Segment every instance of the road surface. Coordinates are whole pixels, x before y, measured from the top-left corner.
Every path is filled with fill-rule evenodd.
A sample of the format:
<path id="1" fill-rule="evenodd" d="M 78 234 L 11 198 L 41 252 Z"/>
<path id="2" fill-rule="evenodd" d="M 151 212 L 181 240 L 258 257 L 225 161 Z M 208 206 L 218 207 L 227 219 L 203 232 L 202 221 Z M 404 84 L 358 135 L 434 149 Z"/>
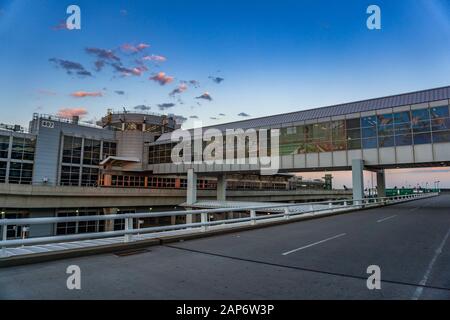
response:
<path id="1" fill-rule="evenodd" d="M 161 246 L 149 247 L 148 251 L 133 255 L 121 256 L 106 254 L 0 269 L 0 299 L 279 299 L 450 299 L 450 194 L 437 197 L 318 219 L 200 239 Z M 67 277 L 66 270 L 69 265 L 78 265 L 81 270 L 81 290 L 68 290 L 66 284 Z M 367 289 L 367 268 L 372 265 L 380 266 L 381 273 L 381 290 L 371 290 Z"/>

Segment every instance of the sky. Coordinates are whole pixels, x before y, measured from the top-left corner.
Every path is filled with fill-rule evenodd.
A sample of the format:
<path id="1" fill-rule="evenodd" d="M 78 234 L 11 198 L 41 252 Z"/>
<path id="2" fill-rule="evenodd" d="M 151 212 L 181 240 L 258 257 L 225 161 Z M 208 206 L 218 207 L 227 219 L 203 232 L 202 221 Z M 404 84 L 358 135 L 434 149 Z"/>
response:
<path id="1" fill-rule="evenodd" d="M 425 89 L 449 85 L 450 63 L 450 0 L 432 0 L 367 1 L 363 0 L 330 1 L 316 0 L 262 1 L 164 0 L 103 1 L 97 0 L 0 0 L 0 122 L 26 125 L 34 112 L 63 115 L 80 114 L 85 121 L 95 121 L 105 114 L 107 109 L 169 113 L 179 116 L 184 128 L 190 128 L 196 120 L 209 125 Z M 81 30 L 68 30 L 65 26 L 67 6 L 77 4 L 81 10 Z M 368 30 L 366 8 L 373 3 L 381 8 L 381 30 Z M 450 188 L 450 176 L 445 181 Z"/>

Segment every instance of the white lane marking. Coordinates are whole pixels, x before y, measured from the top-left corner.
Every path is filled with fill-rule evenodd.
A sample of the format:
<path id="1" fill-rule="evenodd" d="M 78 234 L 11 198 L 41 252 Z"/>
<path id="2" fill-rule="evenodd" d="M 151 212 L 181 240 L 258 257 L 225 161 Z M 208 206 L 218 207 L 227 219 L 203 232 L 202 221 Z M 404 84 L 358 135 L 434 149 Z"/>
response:
<path id="1" fill-rule="evenodd" d="M 377 223 L 379 223 L 393 218 L 397 216 L 398 215 L 393 215 L 379 220 L 377 220 Z"/>
<path id="2" fill-rule="evenodd" d="M 420 287 L 417 287 L 414 294 L 411 299 L 414 300 L 418 300 L 421 296 L 425 287 L 422 287 L 426 285 L 434 265 L 437 260 L 438 256 L 442 253 L 442 250 L 445 245 L 450 234 L 450 229 L 449 229 L 446 234 L 444 238 L 437 249 L 436 250 L 434 255 L 428 266 L 423 278 L 419 283 Z"/>
<path id="3" fill-rule="evenodd" d="M 344 233 L 337 235 L 320 241 L 304 246 L 293 250 L 282 253 L 283 256 L 288 255 L 295 252 L 311 247 L 316 245 L 319 244 L 341 237 L 346 235 L 346 233 Z"/>

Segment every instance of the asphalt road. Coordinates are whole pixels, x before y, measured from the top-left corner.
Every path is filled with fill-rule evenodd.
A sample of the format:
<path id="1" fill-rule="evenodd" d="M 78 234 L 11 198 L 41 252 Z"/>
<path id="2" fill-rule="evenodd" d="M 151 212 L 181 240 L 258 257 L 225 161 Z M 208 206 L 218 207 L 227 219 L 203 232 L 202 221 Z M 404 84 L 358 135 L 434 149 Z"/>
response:
<path id="1" fill-rule="evenodd" d="M 123 257 L 108 254 L 0 269 L 0 299 L 7 299 L 351 299 L 450 299 L 450 195 L 443 195 L 438 197 L 319 219 L 177 243 L 173 245 L 150 247 L 148 252 Z M 66 268 L 70 265 L 78 265 L 81 269 L 81 290 L 68 290 L 66 286 Z M 367 269 L 371 265 L 378 265 L 381 271 L 381 290 L 369 290 L 366 285 Z"/>

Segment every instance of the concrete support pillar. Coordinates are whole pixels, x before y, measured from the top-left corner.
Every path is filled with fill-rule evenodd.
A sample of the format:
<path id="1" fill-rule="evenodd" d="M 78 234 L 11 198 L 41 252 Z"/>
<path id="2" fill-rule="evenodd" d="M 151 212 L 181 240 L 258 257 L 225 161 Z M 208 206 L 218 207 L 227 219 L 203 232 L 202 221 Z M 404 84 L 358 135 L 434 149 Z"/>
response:
<path id="1" fill-rule="evenodd" d="M 104 231 L 114 231 L 114 226 L 115 220 L 106 220 L 105 223 Z M 117 214 L 118 210 L 118 208 L 103 208 L 103 214 L 106 215 L 110 215 Z"/>
<path id="2" fill-rule="evenodd" d="M 362 204 L 362 202 L 364 198 L 364 176 L 363 178 L 364 161 L 361 159 L 353 159 L 352 162 L 352 173 L 353 195 L 353 199 L 357 202 L 354 204 L 358 204 L 358 205 Z"/>
<path id="3" fill-rule="evenodd" d="M 224 175 L 219 175 L 217 179 L 217 200 L 220 201 L 225 201 L 226 199 L 226 191 L 227 185 L 226 176 Z"/>
<path id="4" fill-rule="evenodd" d="M 383 170 L 379 170 L 381 171 L 377 171 L 377 191 L 378 197 L 385 197 L 386 195 L 386 188 L 385 175 L 385 171 Z"/>
<path id="5" fill-rule="evenodd" d="M 187 195 L 186 204 L 191 205 L 197 202 L 197 175 L 194 171 L 193 169 L 188 169 L 187 174 Z"/>

